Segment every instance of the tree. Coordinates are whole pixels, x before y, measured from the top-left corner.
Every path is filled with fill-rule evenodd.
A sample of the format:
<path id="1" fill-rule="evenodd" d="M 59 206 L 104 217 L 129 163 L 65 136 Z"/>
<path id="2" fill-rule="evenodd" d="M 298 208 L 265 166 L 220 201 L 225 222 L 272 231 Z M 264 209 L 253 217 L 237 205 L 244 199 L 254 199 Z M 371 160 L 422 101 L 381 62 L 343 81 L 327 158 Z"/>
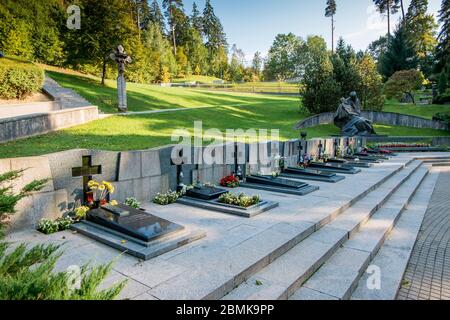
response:
<path id="1" fill-rule="evenodd" d="M 427 76 L 431 76 L 433 62 L 434 58 L 433 54 L 437 45 L 436 32 L 437 26 L 433 14 L 427 14 L 428 4 L 428 0 L 412 0 L 406 16 L 406 29 L 408 38 L 415 50 L 420 60 L 421 69 Z"/>
<path id="2" fill-rule="evenodd" d="M 188 31 L 188 35 L 189 39 L 185 45 L 187 55 L 189 62 L 193 69 L 195 74 L 198 75 L 206 73 L 208 64 L 207 63 L 208 55 L 208 51 L 204 45 L 201 35 L 197 29 L 191 26 Z"/>
<path id="3" fill-rule="evenodd" d="M 201 35 L 203 31 L 203 19 L 196 3 L 197 2 L 193 2 L 193 7 L 190 19 L 191 24 L 191 28 L 192 27 Z"/>
<path id="4" fill-rule="evenodd" d="M 52 64 L 59 65 L 64 61 L 64 56 L 62 36 L 60 30 L 64 20 L 62 20 L 64 8 L 59 0 L 50 0 L 46 1 L 38 0 L 2 0 L 0 6 L 0 50 L 7 54 L 13 55 L 17 55 L 26 59 Z"/>
<path id="5" fill-rule="evenodd" d="M 299 76 L 299 75 L 296 71 L 298 68 L 299 63 L 298 58 L 298 54 L 303 45 L 303 41 L 292 33 L 287 34 L 281 34 L 277 35 L 269 51 L 266 65 L 265 66 L 265 72 L 268 80 L 287 80 Z"/>
<path id="6" fill-rule="evenodd" d="M 153 1 L 150 6 L 149 9 L 148 21 L 145 26 L 145 29 L 148 29 L 148 24 L 152 23 L 160 27 L 162 33 L 163 31 L 164 33 L 165 26 L 164 28 L 165 22 L 164 17 L 161 11 L 161 9 L 157 0 L 153 0 Z"/>
<path id="7" fill-rule="evenodd" d="M 439 77 L 438 86 L 438 93 L 441 95 L 445 94 L 447 89 L 448 83 L 448 75 L 443 71 L 442 71 Z"/>
<path id="8" fill-rule="evenodd" d="M 386 53 L 382 54 L 379 65 L 380 69 L 380 73 L 387 79 L 391 77 L 396 71 L 415 69 L 417 68 L 419 62 L 415 51 L 411 43 L 407 37 L 405 28 L 400 24 L 395 32 L 394 36 L 388 44 L 388 48 Z"/>
<path id="9" fill-rule="evenodd" d="M 394 98 L 399 99 L 404 99 L 405 102 L 411 100 L 415 105 L 414 91 L 421 87 L 425 78 L 421 72 L 414 69 L 406 70 L 398 71 L 391 76 L 385 85 L 385 92 L 386 96 L 390 99 Z"/>
<path id="10" fill-rule="evenodd" d="M 388 44 L 388 40 L 387 36 L 382 36 L 377 40 L 373 41 L 369 46 L 367 50 L 368 53 L 378 62 L 381 56 L 381 55 L 387 51 Z"/>
<path id="11" fill-rule="evenodd" d="M 305 72 L 303 80 L 303 88 L 301 92 L 304 106 L 312 113 L 316 114 L 326 112 L 334 111 L 341 95 L 341 89 L 333 75 L 333 66 L 325 46 L 319 43 L 317 38 L 310 38 L 309 60 L 305 68 Z"/>
<path id="12" fill-rule="evenodd" d="M 359 79 L 361 80 L 360 87 L 358 92 L 360 96 L 363 110 L 381 111 L 383 107 L 385 102 L 385 98 L 382 91 L 383 86 L 382 77 L 378 72 L 376 62 L 369 54 L 365 54 L 357 63 L 356 68 L 359 75 Z"/>
<path id="13" fill-rule="evenodd" d="M 81 0 L 82 9 L 81 12 L 81 20 L 83 23 L 81 30 L 70 30 L 66 32 L 68 58 L 69 64 L 76 65 L 87 62 L 101 66 L 102 74 L 102 84 L 105 84 L 107 65 L 110 61 L 110 54 L 118 44 L 123 44 L 127 50 L 126 42 L 134 42 L 133 37 L 137 37 L 137 29 L 131 14 L 132 10 L 132 5 L 129 1 L 115 0 Z"/>
<path id="14" fill-rule="evenodd" d="M 442 26 L 438 36 L 438 42 L 436 57 L 438 62 L 435 67 L 435 72 L 438 74 L 442 72 L 446 74 L 450 73 L 450 18 L 450 0 L 443 0 L 441 6 L 439 14 L 439 21 Z"/>
<path id="15" fill-rule="evenodd" d="M 163 8 L 165 9 L 165 13 L 170 29 L 170 36 L 172 40 L 174 53 L 176 56 L 177 52 L 177 45 L 181 45 L 182 40 L 180 38 L 184 33 L 185 28 L 187 24 L 188 20 L 184 12 L 183 0 L 163 0 Z"/>
<path id="16" fill-rule="evenodd" d="M 359 91 L 361 84 L 361 80 L 357 68 L 357 61 L 356 54 L 354 50 L 351 45 L 347 45 L 343 39 L 341 38 L 338 43 L 336 54 L 331 57 L 331 59 L 333 66 L 333 74 L 336 81 L 339 85 L 341 89 L 341 96 L 348 96 L 349 93 L 353 91 Z"/>
<path id="17" fill-rule="evenodd" d="M 336 1 L 334 0 L 327 0 L 327 6 L 325 10 L 325 16 L 331 18 L 331 22 L 332 38 L 332 51 L 334 54 L 334 34 L 335 28 L 334 24 L 335 22 L 334 17 L 336 13 L 337 9 Z"/>
<path id="18" fill-rule="evenodd" d="M 226 66 L 228 62 L 227 51 L 228 46 L 226 36 L 219 18 L 215 15 L 213 7 L 210 0 L 206 0 L 203 15 L 203 33 L 206 39 L 206 47 L 208 50 L 210 65 L 210 73 L 217 76 L 222 77 Z"/>
<path id="19" fill-rule="evenodd" d="M 388 42 L 390 41 L 391 35 L 391 14 L 394 14 L 398 12 L 399 8 L 399 0 L 373 0 L 373 1 L 377 8 L 381 15 L 382 14 L 387 14 L 388 32 Z"/>
<path id="20" fill-rule="evenodd" d="M 148 57 L 151 62 L 150 75 L 152 82 L 168 82 L 173 74 L 176 76 L 178 70 L 175 57 L 171 48 L 170 42 L 164 36 L 158 24 L 150 24 L 145 32 L 143 42 L 144 40 L 144 46 Z"/>
<path id="21" fill-rule="evenodd" d="M 258 51 L 257 51 L 254 56 L 252 62 L 252 68 L 254 75 L 259 79 L 257 80 L 261 80 L 261 73 L 263 66 L 263 59 L 261 53 Z"/>

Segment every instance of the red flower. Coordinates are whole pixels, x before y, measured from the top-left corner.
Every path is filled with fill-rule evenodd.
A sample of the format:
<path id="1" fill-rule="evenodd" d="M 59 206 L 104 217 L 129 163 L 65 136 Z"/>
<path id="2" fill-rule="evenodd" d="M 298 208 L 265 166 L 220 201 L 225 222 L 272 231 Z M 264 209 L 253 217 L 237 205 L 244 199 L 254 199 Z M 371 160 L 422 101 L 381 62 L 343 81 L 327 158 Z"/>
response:
<path id="1" fill-rule="evenodd" d="M 238 178 L 235 177 L 231 175 L 232 176 L 228 176 L 222 179 L 221 178 L 220 185 L 222 186 L 231 188 L 235 188 L 239 186 L 239 182 Z"/>

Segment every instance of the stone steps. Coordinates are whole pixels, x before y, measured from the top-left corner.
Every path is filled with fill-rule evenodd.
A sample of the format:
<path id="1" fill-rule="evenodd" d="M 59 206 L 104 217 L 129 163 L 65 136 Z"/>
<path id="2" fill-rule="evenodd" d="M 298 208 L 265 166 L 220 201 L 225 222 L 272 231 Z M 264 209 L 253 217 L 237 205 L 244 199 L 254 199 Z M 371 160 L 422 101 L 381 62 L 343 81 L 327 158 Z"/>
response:
<path id="1" fill-rule="evenodd" d="M 413 174 L 408 181 L 401 186 L 392 196 L 371 218 L 356 234 L 343 244 L 342 248 L 338 249 L 331 257 L 299 290 L 294 293 L 290 299 L 295 300 L 300 300 L 309 299 L 312 290 L 317 292 L 317 294 L 330 296 L 330 299 L 348 300 L 358 284 L 361 277 L 366 270 L 373 257 L 375 256 L 421 184 L 423 180 L 428 174 L 428 168 L 423 167 Z"/>
<path id="2" fill-rule="evenodd" d="M 409 179 L 421 166 L 421 161 L 413 161 L 404 169 L 396 173 L 377 187 L 372 189 L 367 193 L 361 195 L 357 201 L 351 201 L 351 206 L 319 222 L 315 232 L 265 267 L 257 272 L 244 283 L 238 286 L 223 298 L 232 300 L 243 299 L 286 299 L 290 296 L 337 250 L 348 238 L 359 230 L 362 225 L 370 219 L 371 215 L 381 207 L 403 183 Z"/>
<path id="3" fill-rule="evenodd" d="M 275 261 L 325 225 L 334 219 L 358 201 L 393 178 L 408 177 L 402 171 L 416 169 L 422 163 L 414 161 L 409 157 L 397 157 L 391 161 L 377 165 L 368 172 L 367 179 L 358 184 L 358 186 L 336 201 L 330 200 L 324 205 L 314 207 L 299 214 L 287 214 L 282 212 L 286 210 L 294 212 L 298 209 L 298 202 L 274 210 L 270 213 L 275 216 L 279 214 L 286 217 L 278 223 L 234 246 L 222 245 L 203 245 L 171 254 L 167 254 L 164 258 L 169 263 L 181 266 L 186 271 L 156 286 L 150 290 L 150 294 L 162 300 L 178 300 L 221 299 L 256 273 Z M 327 197 L 328 193 L 323 190 L 315 193 L 314 198 Z"/>
<path id="4" fill-rule="evenodd" d="M 367 285 L 367 280 L 370 275 L 366 273 L 360 278 L 356 289 L 350 298 L 353 300 L 394 300 L 401 286 L 404 274 L 406 269 L 427 209 L 431 197 L 439 175 L 436 173 L 431 173 L 424 181 L 411 201 L 408 207 L 401 216 L 397 223 L 383 245 L 375 256 L 371 263 L 379 268 L 380 272 L 380 280 L 381 288 L 369 289 Z"/>

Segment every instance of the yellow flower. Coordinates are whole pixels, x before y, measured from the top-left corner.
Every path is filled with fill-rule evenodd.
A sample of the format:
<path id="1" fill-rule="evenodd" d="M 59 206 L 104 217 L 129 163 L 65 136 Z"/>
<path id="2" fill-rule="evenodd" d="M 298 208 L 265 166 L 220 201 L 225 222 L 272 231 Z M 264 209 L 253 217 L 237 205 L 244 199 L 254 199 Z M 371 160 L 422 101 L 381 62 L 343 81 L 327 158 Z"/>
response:
<path id="1" fill-rule="evenodd" d="M 115 206 L 119 205 L 117 204 L 119 203 L 115 200 L 112 200 L 110 203 L 110 205 Z"/>
<path id="2" fill-rule="evenodd" d="M 102 184 L 103 185 L 99 185 L 98 188 L 100 191 L 104 191 L 105 190 L 105 186 Z"/>

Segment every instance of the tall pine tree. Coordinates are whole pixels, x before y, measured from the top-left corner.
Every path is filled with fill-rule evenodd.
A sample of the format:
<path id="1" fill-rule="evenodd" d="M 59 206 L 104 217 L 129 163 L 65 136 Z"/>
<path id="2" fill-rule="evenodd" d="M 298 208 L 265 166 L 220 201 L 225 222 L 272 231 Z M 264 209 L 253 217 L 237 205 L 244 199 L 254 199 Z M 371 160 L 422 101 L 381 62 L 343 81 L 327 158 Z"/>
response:
<path id="1" fill-rule="evenodd" d="M 435 71 L 437 73 L 446 72 L 448 75 L 450 72 L 450 0 L 443 0 L 439 14 L 439 22 L 441 23 L 442 27 L 438 37 L 439 43 L 437 49 L 437 57 L 438 63 L 436 64 Z"/>
<path id="2" fill-rule="evenodd" d="M 388 45 L 387 51 L 383 54 L 382 54 L 379 65 L 380 69 L 380 73 L 387 79 L 393 75 L 397 71 L 415 69 L 417 68 L 419 63 L 418 58 L 413 46 L 407 36 L 407 34 L 404 25 L 399 25 L 392 38 Z"/>
<path id="3" fill-rule="evenodd" d="M 193 4 L 193 6 L 192 13 L 190 19 L 191 25 L 195 30 L 201 34 L 203 33 L 203 26 L 202 17 L 197 5 L 195 1 Z"/>
<path id="4" fill-rule="evenodd" d="M 150 4 L 149 11 L 149 17 L 148 15 L 149 22 L 160 27 L 161 32 L 164 32 L 165 26 L 165 21 L 159 4 L 157 0 L 152 0 L 154 1 Z M 147 23 L 146 28 L 147 30 L 148 25 Z"/>
<path id="5" fill-rule="evenodd" d="M 327 0 L 327 6 L 325 10 L 325 16 L 331 18 L 331 22 L 332 38 L 332 51 L 334 54 L 334 35 L 335 27 L 334 23 L 335 23 L 334 17 L 336 13 L 337 9 L 336 1 L 334 0 Z"/>
<path id="6" fill-rule="evenodd" d="M 401 0 L 373 0 L 374 3 L 381 15 L 382 14 L 386 14 L 387 16 L 388 30 L 388 40 L 390 40 L 391 36 L 391 15 L 397 13 L 399 9 L 399 1 Z"/>
<path id="7" fill-rule="evenodd" d="M 163 7 L 165 10 L 165 14 L 168 21 L 169 26 L 170 30 L 169 34 L 172 41 L 175 56 L 177 52 L 177 45 L 180 45 L 183 39 L 181 39 L 185 33 L 185 30 L 188 20 L 185 14 L 184 9 L 183 0 L 163 0 Z"/>
<path id="8" fill-rule="evenodd" d="M 209 56 L 211 72 L 217 76 L 223 77 L 225 67 L 227 63 L 227 48 L 228 46 L 225 34 L 221 23 L 219 18 L 215 15 L 213 7 L 210 0 L 206 0 L 205 7 L 203 13 L 203 33 L 206 39 L 206 46 L 208 50 Z"/>

